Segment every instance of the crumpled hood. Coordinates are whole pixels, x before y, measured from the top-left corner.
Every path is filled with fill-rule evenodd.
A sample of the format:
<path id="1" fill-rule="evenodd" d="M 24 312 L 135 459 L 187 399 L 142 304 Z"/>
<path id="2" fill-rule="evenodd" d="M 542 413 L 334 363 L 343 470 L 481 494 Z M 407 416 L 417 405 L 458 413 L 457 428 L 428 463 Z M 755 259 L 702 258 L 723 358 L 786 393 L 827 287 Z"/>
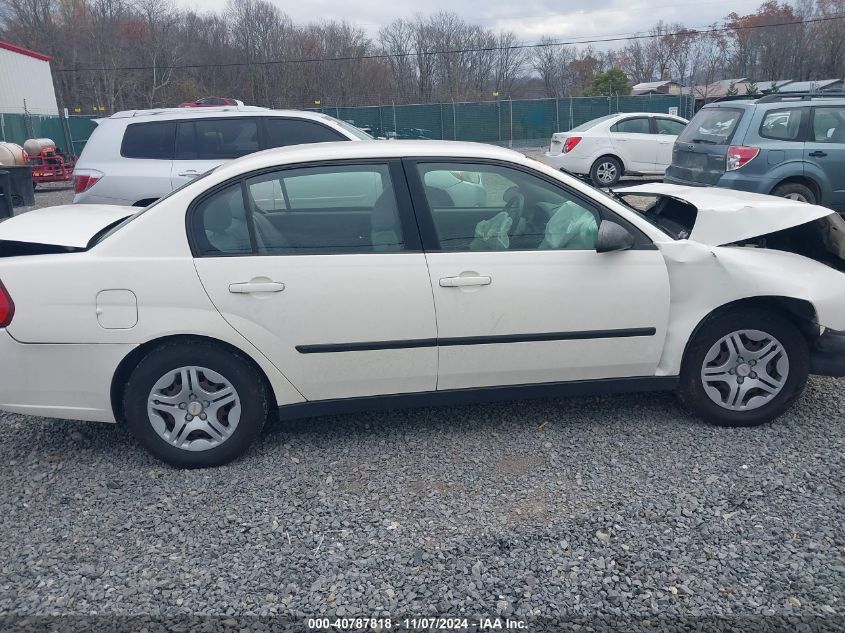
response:
<path id="1" fill-rule="evenodd" d="M 625 194 L 659 195 L 677 199 L 696 207 L 697 216 L 689 239 L 707 245 L 720 246 L 765 235 L 804 224 L 831 215 L 834 211 L 820 206 L 772 196 L 712 187 L 696 187 L 659 183 L 655 183 L 615 189 L 616 193 Z"/>
<path id="2" fill-rule="evenodd" d="M 64 205 L 34 210 L 4 221 L 0 223 L 0 241 L 21 242 L 75 248 L 86 248 L 92 237 L 105 228 L 139 211 L 138 207 L 122 206 L 77 204 L 79 205 Z"/>

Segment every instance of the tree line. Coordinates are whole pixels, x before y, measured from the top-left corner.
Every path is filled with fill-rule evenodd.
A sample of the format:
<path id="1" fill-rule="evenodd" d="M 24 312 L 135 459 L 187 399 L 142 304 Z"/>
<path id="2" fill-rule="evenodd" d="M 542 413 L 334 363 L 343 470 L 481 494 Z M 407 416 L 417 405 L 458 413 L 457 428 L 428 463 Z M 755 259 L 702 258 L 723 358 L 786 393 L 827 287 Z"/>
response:
<path id="1" fill-rule="evenodd" d="M 793 4 L 767 1 L 749 16 L 732 13 L 710 27 L 698 30 L 660 21 L 640 37 L 601 46 L 558 45 L 553 32 L 537 42 L 524 42 L 512 31 L 493 31 L 448 12 L 396 19 L 371 34 L 349 22 L 335 19 L 299 25 L 268 0 L 231 0 L 223 12 L 201 12 L 179 8 L 169 0 L 0 0 L 0 38 L 53 56 L 53 73 L 60 105 L 83 113 L 176 105 L 206 95 L 225 96 L 268 107 L 300 107 L 416 103 L 572 96 L 601 92 L 610 84 L 625 93 L 627 85 L 670 78 L 684 85 L 705 84 L 732 77 L 748 77 L 757 81 L 780 79 L 805 80 L 845 76 L 845 15 L 845 0 L 797 0 Z"/>

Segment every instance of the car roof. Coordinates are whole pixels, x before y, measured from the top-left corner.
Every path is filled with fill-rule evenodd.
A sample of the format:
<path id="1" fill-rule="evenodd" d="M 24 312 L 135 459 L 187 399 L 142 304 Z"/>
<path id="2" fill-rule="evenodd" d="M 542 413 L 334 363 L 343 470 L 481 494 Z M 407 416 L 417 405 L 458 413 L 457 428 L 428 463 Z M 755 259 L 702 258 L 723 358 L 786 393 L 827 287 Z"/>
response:
<path id="1" fill-rule="evenodd" d="M 198 108 L 165 108 L 141 110 L 130 110 L 118 112 L 105 119 L 100 119 L 99 122 L 121 119 L 131 119 L 130 123 L 159 120 L 213 118 L 223 116 L 227 117 L 250 116 L 260 115 L 265 116 L 293 117 L 313 120 L 334 121 L 333 117 L 322 113 L 299 110 L 276 110 L 254 106 L 240 106 L 231 105 L 225 106 Z"/>
<path id="2" fill-rule="evenodd" d="M 521 153 L 501 147 L 488 144 L 456 141 L 414 140 L 371 140 L 373 141 L 347 142 L 342 141 L 290 146 L 265 150 L 247 155 L 223 164 L 215 170 L 215 175 L 223 179 L 256 170 L 282 165 L 330 160 L 383 159 L 412 157 L 456 158 L 502 160 L 525 163 L 528 159 Z"/>

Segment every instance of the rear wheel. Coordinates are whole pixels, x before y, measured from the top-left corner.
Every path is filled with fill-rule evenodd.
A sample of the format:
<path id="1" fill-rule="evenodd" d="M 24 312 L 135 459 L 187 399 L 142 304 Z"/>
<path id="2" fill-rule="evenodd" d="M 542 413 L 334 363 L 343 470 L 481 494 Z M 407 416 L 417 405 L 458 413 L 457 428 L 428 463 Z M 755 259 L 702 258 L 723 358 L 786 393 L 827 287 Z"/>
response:
<path id="1" fill-rule="evenodd" d="M 800 183 L 791 182 L 779 185 L 772 191 L 772 195 L 785 198 L 812 204 L 816 204 L 817 201 L 815 193 L 808 187 Z"/>
<path id="2" fill-rule="evenodd" d="M 591 179 L 594 185 L 598 187 L 609 187 L 615 185 L 623 175 L 623 168 L 621 162 L 616 158 L 612 156 L 605 156 L 596 160 L 592 166 L 590 172 Z"/>
<path id="3" fill-rule="evenodd" d="M 689 346 L 682 365 L 680 388 L 681 397 L 694 413 L 706 421 L 720 426 L 752 426 L 769 422 L 787 410 L 804 389 L 809 369 L 808 343 L 795 326 L 785 318 L 759 310 L 749 309 L 724 314 L 714 318 L 703 326 Z"/>
<path id="4" fill-rule="evenodd" d="M 177 467 L 210 467 L 226 463 L 243 454 L 260 432 L 268 416 L 269 402 L 263 379 L 253 365 L 241 356 L 209 343 L 166 343 L 151 351 L 138 365 L 127 382 L 124 394 L 124 411 L 129 428 L 139 441 L 157 458 Z"/>

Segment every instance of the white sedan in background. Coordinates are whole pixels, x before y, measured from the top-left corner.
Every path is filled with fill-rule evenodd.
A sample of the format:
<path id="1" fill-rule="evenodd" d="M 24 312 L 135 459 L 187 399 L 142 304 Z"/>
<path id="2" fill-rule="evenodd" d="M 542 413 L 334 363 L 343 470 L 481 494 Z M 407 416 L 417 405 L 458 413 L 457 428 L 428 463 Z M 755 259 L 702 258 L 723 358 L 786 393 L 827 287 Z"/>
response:
<path id="1" fill-rule="evenodd" d="M 540 160 L 555 169 L 589 177 L 596 186 L 607 187 L 615 185 L 623 175 L 663 175 L 671 162 L 674 142 L 689 121 L 678 116 L 650 113 L 619 113 L 595 119 L 574 128 L 568 132 L 555 133 L 552 137 L 549 150 Z"/>
<path id="2" fill-rule="evenodd" d="M 73 205 L 35 210 L 0 223 L 0 409 L 24 414 L 127 424 L 142 445 L 163 461 L 183 467 L 216 466 L 243 454 L 274 410 L 287 417 L 489 400 L 676 389 L 696 415 L 718 425 L 762 424 L 783 413 L 802 392 L 808 373 L 845 375 L 845 263 L 836 247 L 843 220 L 829 209 L 789 200 L 728 190 L 647 184 L 613 196 L 514 152 L 489 145 L 430 141 L 316 143 L 264 151 L 226 163 L 142 210 L 125 206 Z M 435 184 L 457 179 L 485 188 L 484 204 L 460 204 Z M 654 199 L 650 208 L 640 212 L 622 201 L 627 194 Z"/>

